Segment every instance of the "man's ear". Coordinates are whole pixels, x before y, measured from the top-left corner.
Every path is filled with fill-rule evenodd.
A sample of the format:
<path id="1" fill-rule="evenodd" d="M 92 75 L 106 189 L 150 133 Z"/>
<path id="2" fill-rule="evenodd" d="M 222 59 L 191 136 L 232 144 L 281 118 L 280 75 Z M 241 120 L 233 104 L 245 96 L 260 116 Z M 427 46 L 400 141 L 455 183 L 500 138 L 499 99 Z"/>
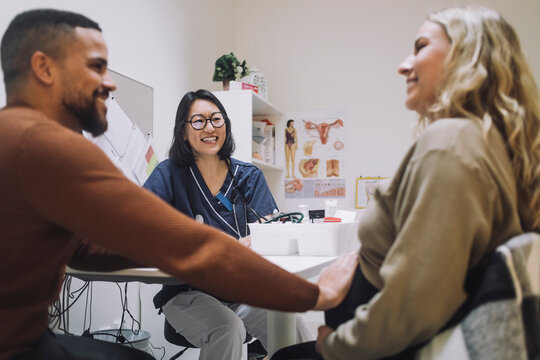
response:
<path id="1" fill-rule="evenodd" d="M 52 69 L 54 60 L 41 51 L 37 51 L 32 54 L 31 60 L 31 73 L 36 79 L 36 80 L 45 85 L 48 86 L 52 85 L 54 82 L 54 70 Z"/>

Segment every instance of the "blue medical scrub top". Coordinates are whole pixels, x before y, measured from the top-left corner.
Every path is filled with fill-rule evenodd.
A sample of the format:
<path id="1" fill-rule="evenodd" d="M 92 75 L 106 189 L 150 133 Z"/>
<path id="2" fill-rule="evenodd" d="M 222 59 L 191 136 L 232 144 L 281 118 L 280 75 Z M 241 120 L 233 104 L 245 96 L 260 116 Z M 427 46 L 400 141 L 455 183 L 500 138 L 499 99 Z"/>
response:
<path id="1" fill-rule="evenodd" d="M 249 235 L 249 230 L 245 220 L 247 215 L 247 223 L 257 222 L 257 217 L 248 207 L 264 216 L 272 213 L 277 209 L 277 205 L 269 189 L 263 174 L 256 166 L 231 158 L 229 171 L 222 187 L 219 192 L 225 196 L 234 207 L 236 211 L 236 217 L 234 211 L 228 209 L 207 187 L 199 170 L 195 163 L 188 167 L 175 165 L 168 159 L 160 163 L 145 182 L 144 187 L 150 190 L 177 209 L 183 213 L 207 224 L 222 230 L 237 239 Z M 243 203 L 245 203 L 247 211 L 245 216 Z M 189 191 L 191 195 L 191 206 L 188 195 Z"/>

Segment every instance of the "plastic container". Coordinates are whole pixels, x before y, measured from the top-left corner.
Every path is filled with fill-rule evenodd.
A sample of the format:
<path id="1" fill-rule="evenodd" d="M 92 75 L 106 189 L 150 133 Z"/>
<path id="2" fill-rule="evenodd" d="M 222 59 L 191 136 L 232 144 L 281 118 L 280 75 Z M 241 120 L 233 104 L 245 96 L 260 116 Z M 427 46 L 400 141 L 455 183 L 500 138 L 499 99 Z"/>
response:
<path id="1" fill-rule="evenodd" d="M 337 210 L 338 203 L 337 199 L 326 199 L 325 202 L 325 216 L 328 217 L 333 217 L 335 214 Z"/>
<path id="2" fill-rule="evenodd" d="M 133 330 L 129 329 L 121 329 L 121 335 L 127 340 L 123 343 L 118 341 L 119 329 L 105 329 L 103 330 L 98 330 L 90 333 L 94 339 L 114 343 L 119 343 L 128 346 L 132 346 L 137 349 L 148 353 L 148 345 L 151 334 L 147 331 L 143 330 L 139 330 L 136 335 Z"/>
<path id="3" fill-rule="evenodd" d="M 251 236 L 251 247 L 253 251 L 261 255 L 290 255 L 298 253 L 298 248 L 296 235 L 290 231 L 289 226 L 300 226 L 303 224 L 282 224 L 278 223 L 272 224 L 263 224 L 255 223 L 249 225 Z"/>
<path id="4" fill-rule="evenodd" d="M 282 224 L 249 224 L 251 232 L 251 244 L 254 251 L 262 255 L 291 255 L 297 253 L 303 256 L 338 256 L 349 251 L 354 250 L 359 248 L 359 243 L 357 239 L 357 222 L 349 222 L 345 223 L 308 223 L 294 224 L 290 223 Z"/>
<path id="5" fill-rule="evenodd" d="M 299 255 L 306 256 L 338 256 L 350 251 L 358 249 L 360 245 L 357 236 L 358 222 L 347 222 L 345 223 L 321 223 L 307 224 L 302 235 L 297 239 L 298 245 Z"/>
<path id="6" fill-rule="evenodd" d="M 305 204 L 301 204 L 300 206 L 299 204 L 299 213 L 300 211 L 303 215 L 303 217 L 302 222 L 305 223 L 309 221 L 309 205 Z"/>

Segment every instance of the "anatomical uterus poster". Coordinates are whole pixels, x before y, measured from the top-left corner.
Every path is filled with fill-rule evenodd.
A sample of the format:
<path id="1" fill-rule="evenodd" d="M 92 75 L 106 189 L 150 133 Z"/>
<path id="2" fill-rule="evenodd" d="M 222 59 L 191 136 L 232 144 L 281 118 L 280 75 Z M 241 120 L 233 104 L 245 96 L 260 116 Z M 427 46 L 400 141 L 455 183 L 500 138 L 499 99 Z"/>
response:
<path id="1" fill-rule="evenodd" d="M 285 164 L 284 184 L 285 198 L 336 198 L 345 197 L 346 181 L 346 166 L 345 162 L 347 149 L 347 114 L 343 111 L 313 111 L 309 112 L 288 113 L 285 124 L 284 140 Z"/>

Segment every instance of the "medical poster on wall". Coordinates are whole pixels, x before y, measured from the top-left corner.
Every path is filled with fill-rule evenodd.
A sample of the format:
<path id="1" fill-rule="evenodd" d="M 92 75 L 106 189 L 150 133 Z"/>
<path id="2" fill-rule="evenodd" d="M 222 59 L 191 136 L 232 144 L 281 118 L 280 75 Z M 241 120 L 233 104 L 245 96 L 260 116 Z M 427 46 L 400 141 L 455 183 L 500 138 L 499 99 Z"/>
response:
<path id="1" fill-rule="evenodd" d="M 285 168 L 284 175 L 284 190 L 286 199 L 317 198 L 341 198 L 346 196 L 346 178 L 345 173 L 346 169 L 347 135 L 347 113 L 343 111 L 312 111 L 310 112 L 299 112 L 287 114 L 284 135 Z"/>

